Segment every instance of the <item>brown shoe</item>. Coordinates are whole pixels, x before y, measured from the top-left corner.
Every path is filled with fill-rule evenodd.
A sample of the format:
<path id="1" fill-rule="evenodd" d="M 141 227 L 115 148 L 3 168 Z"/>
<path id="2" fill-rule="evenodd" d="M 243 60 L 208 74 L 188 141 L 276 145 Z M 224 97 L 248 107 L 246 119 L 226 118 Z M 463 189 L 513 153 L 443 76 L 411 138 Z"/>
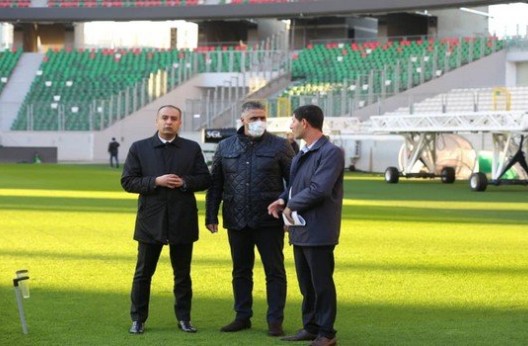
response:
<path id="1" fill-rule="evenodd" d="M 251 322 L 248 318 L 244 320 L 235 320 L 228 324 L 229 325 L 224 326 L 219 330 L 222 332 L 236 332 L 242 330 L 251 328 Z"/>
<path id="2" fill-rule="evenodd" d="M 286 341 L 311 341 L 316 339 L 317 337 L 318 336 L 309 332 L 304 329 L 300 329 L 295 335 L 292 335 L 281 338 L 281 340 Z"/>
<path id="3" fill-rule="evenodd" d="M 268 325 L 268 336 L 276 337 L 283 336 L 285 335 L 284 331 L 282 327 L 282 323 L 280 322 L 269 322 Z"/>
<path id="4" fill-rule="evenodd" d="M 335 337 L 331 339 L 323 336 L 319 336 L 309 345 L 312 346 L 335 346 L 337 345 L 337 341 Z"/>

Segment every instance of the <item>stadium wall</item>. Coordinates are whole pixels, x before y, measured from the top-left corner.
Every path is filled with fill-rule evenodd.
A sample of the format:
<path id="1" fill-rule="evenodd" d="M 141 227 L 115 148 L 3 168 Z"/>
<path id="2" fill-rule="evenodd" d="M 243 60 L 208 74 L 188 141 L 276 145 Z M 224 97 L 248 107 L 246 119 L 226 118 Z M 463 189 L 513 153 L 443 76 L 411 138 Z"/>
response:
<path id="1" fill-rule="evenodd" d="M 528 51 L 516 51 L 512 50 L 507 53 L 506 74 L 506 86 L 528 86 Z"/>
<path id="2" fill-rule="evenodd" d="M 35 21 L 48 22 L 83 22 L 97 20 L 172 20 L 176 18 L 186 20 L 206 19 L 204 20 L 234 18 L 276 18 L 313 17 L 329 15 L 349 15 L 396 12 L 414 11 L 418 9 L 427 9 L 432 10 L 449 8 L 472 7 L 494 4 L 512 2 L 501 0 L 401 0 L 397 1 L 381 0 L 358 1 L 342 0 L 321 0 L 319 1 L 300 1 L 254 4 L 242 4 L 238 5 L 224 4 L 201 6 L 187 6 L 123 7 L 110 7 L 88 8 L 52 8 L 40 7 L 18 8 L 5 8 L 0 11 L 0 22 L 31 22 Z"/>
<path id="3" fill-rule="evenodd" d="M 436 26 L 437 30 L 436 34 L 440 37 L 457 36 L 487 35 L 489 30 L 488 20 L 489 18 L 483 15 L 477 15 L 462 11 L 457 8 L 453 9 L 435 10 L 430 12 L 431 18 L 436 18 L 437 21 Z M 488 6 L 484 7 L 474 7 L 471 9 L 484 13 L 488 13 Z"/>

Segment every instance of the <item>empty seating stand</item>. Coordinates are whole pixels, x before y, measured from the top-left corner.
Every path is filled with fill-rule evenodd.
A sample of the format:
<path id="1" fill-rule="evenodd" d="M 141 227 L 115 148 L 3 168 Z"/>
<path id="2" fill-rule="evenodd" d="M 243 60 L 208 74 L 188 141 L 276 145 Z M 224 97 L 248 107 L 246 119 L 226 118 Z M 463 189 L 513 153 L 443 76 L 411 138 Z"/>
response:
<path id="1" fill-rule="evenodd" d="M 149 82 L 153 80 L 152 75 L 157 75 L 159 83 L 166 83 L 168 90 L 195 73 L 206 72 L 240 72 L 243 68 L 248 69 L 250 60 L 245 54 L 258 54 L 260 51 L 247 51 L 242 47 L 206 46 L 195 50 L 149 49 L 136 48 L 131 49 L 53 50 L 48 51 L 27 95 L 15 121 L 12 126 L 12 130 L 79 131 L 86 131 L 103 129 L 129 114 L 156 97 L 152 91 Z"/>
<path id="2" fill-rule="evenodd" d="M 173 6 L 177 6 L 198 5 L 198 0 L 48 0 L 48 7 L 73 8 L 79 7 L 84 8 L 109 7 L 115 7 L 119 8 L 124 7 L 152 7 Z"/>
<path id="3" fill-rule="evenodd" d="M 15 67 L 22 53 L 22 50 L 5 50 L 0 52 L 0 95 L 4 87 L 7 83 L 11 74 Z"/>
<path id="4" fill-rule="evenodd" d="M 367 95 L 371 98 L 360 102 L 360 107 L 374 102 L 377 97 L 386 97 L 416 86 L 437 77 L 450 70 L 478 59 L 503 48 L 503 42 L 494 37 L 470 37 L 466 38 L 422 39 L 417 40 L 375 41 L 361 43 L 353 42 L 334 42 L 323 44 L 311 44 L 293 56 L 292 71 L 292 79 L 300 81 L 296 86 L 286 91 L 283 96 L 293 96 L 324 94 L 346 95 L 357 98 Z"/>
<path id="5" fill-rule="evenodd" d="M 235 4 L 233 5 L 242 4 L 256 4 L 275 3 L 279 3 L 288 2 L 288 0 L 222 0 L 222 3 Z"/>
<path id="6" fill-rule="evenodd" d="M 244 70 L 248 71 L 251 67 L 251 59 L 247 57 L 247 53 L 252 51 L 251 47 L 247 47 L 246 45 L 226 45 L 214 46 L 208 45 L 210 46 L 200 46 L 195 49 L 195 52 L 200 54 L 199 63 L 201 64 L 200 71 L 207 72 L 239 72 Z M 254 54 L 258 54 L 256 51 Z"/>
<path id="7" fill-rule="evenodd" d="M 193 6 L 205 4 L 204 1 L 198 0 L 48 0 L 48 7 L 59 7 L 63 8 L 80 7 L 86 8 L 101 7 L 149 7 L 172 6 Z M 220 0 L 217 4 L 231 4 L 235 5 L 242 4 L 256 4 L 279 3 L 287 2 L 290 0 Z M 14 1 L 0 0 L 0 1 L 11 2 L 16 2 Z M 25 0 L 29 5 L 30 0 Z"/>
<path id="8" fill-rule="evenodd" d="M 0 0 L 0 8 L 25 8 L 30 7 L 31 3 L 31 0 Z"/>
<path id="9" fill-rule="evenodd" d="M 150 74 L 166 68 L 185 56 L 186 52 L 173 50 L 133 49 L 95 49 L 93 50 L 65 50 L 51 51 L 47 53 L 29 92 L 26 97 L 17 118 L 12 126 L 13 130 L 91 130 L 104 128 L 125 115 L 125 110 L 134 111 L 133 106 L 141 96 L 145 89 L 137 86 L 146 84 Z"/>
<path id="10" fill-rule="evenodd" d="M 517 87 L 499 88 L 473 88 L 453 89 L 449 92 L 436 95 L 414 104 L 412 108 L 408 107 L 401 107 L 390 113 L 384 114 L 402 114 L 441 113 L 466 112 L 490 112 L 498 110 L 528 111 L 528 87 L 524 86 L 515 86 Z M 507 90 L 508 96 L 504 95 L 497 97 L 493 94 L 499 92 L 503 93 Z"/>

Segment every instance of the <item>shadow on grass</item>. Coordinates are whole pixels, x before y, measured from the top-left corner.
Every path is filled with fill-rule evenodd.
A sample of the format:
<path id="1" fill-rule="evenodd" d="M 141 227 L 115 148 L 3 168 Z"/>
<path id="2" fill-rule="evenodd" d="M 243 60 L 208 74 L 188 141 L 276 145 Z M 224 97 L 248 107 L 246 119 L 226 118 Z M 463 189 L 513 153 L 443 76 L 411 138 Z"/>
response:
<path id="1" fill-rule="evenodd" d="M 0 209 L 5 210 L 31 210 L 44 212 L 48 211 L 95 212 L 124 213 L 136 213 L 137 201 L 129 199 L 109 199 L 56 197 L 41 197 L 19 196 L 10 196 L 8 197 L 0 197 Z"/>
<path id="2" fill-rule="evenodd" d="M 495 223 L 528 224 L 527 210 L 507 210 L 503 208 L 491 209 L 474 209 L 444 208 L 438 209 L 401 206 L 375 206 L 358 204 L 360 205 L 348 206 L 343 207 L 342 219 L 360 220 L 418 222 L 480 223 Z M 91 198 L 43 197 L 0 197 L 0 210 L 29 210 L 43 212 L 50 212 L 65 211 L 89 213 L 93 212 L 104 213 L 117 213 L 136 214 L 137 201 L 128 199 L 95 199 Z M 205 210 L 202 202 L 198 203 L 201 213 Z"/>
<path id="3" fill-rule="evenodd" d="M 136 251 L 126 255 L 104 254 L 99 253 L 95 254 L 63 252 L 59 253 L 55 250 L 45 251 L 38 251 L 33 250 L 29 251 L 0 249 L 0 256 L 3 257 L 8 258 L 12 261 L 17 259 L 24 260 L 31 259 L 31 262 L 35 262 L 44 260 L 64 262 L 67 261 L 92 261 L 110 263 L 118 263 L 129 262 L 132 270 L 136 262 L 137 255 Z M 209 267 L 215 267 L 230 268 L 232 263 L 230 258 L 201 258 L 195 254 L 193 258 L 193 266 L 202 265 Z M 162 253 L 162 260 L 166 257 L 168 258 L 168 247 L 165 246 Z"/>
<path id="4" fill-rule="evenodd" d="M 471 209 L 447 208 L 437 209 L 427 208 L 405 207 L 369 206 L 356 205 L 343 208 L 342 219 L 356 220 L 375 221 L 412 222 L 444 223 L 473 224 L 479 224 L 483 223 L 488 224 L 528 224 L 527 210 L 483 209 Z"/>
<path id="5" fill-rule="evenodd" d="M 359 262 L 340 261 L 337 254 L 339 270 L 353 271 L 384 272 L 388 274 L 396 272 L 405 273 L 412 275 L 428 274 L 437 275 L 442 275 L 459 273 L 464 274 L 489 274 L 510 276 L 513 275 L 522 275 L 524 276 L 528 274 L 528 263 L 524 266 L 517 265 L 515 266 L 501 265 L 495 266 L 469 266 L 459 265 L 453 266 L 428 263 L 423 265 L 406 265 L 399 263 L 389 264 L 391 263 L 384 264 Z M 94 261 L 94 263 L 130 263 L 131 269 L 136 262 L 136 254 L 125 255 L 66 253 L 59 254 L 55 251 L 20 251 L 22 250 L 10 251 L 5 249 L 0 251 L 0 256 L 12 259 L 12 261 L 18 258 L 23 259 L 31 258 L 33 262 L 46 260 L 51 261 Z M 193 258 L 193 267 L 197 272 L 201 271 L 200 267 L 207 268 L 222 268 L 228 272 L 233 264 L 229 258 L 203 258 L 196 254 Z M 260 275 L 260 260 L 258 259 L 255 267 L 256 275 Z M 163 256 L 166 257 L 168 251 L 165 248 Z"/>
<path id="6" fill-rule="evenodd" d="M 172 308 L 173 300 L 169 294 L 164 295 L 153 293 L 151 304 L 151 315 L 144 335 L 134 336 L 128 334 L 129 320 L 129 299 L 126 293 L 36 290 L 32 290 L 32 297 L 24 302 L 30 332 L 27 336 L 22 334 L 13 292 L 9 287 L 0 286 L 0 296 L 13 298 L 2 303 L 2 344 L 9 345 L 215 345 L 285 345 L 282 341 L 266 336 L 265 303 L 264 299 L 255 299 L 254 308 L 253 329 L 237 333 L 220 333 L 219 328 L 233 318 L 231 299 L 215 296 L 213 287 L 210 296 L 195 296 L 193 303 L 193 322 L 200 331 L 196 334 L 188 335 L 177 330 Z M 526 307 L 509 309 L 475 308 L 460 306 L 430 306 L 347 303 L 339 303 L 336 327 L 340 345 L 525 345 L 528 337 L 527 319 L 528 311 Z M 300 327 L 299 301 L 291 299 L 286 306 L 285 330 L 291 334 Z M 107 284 L 111 288 L 111 279 Z"/>

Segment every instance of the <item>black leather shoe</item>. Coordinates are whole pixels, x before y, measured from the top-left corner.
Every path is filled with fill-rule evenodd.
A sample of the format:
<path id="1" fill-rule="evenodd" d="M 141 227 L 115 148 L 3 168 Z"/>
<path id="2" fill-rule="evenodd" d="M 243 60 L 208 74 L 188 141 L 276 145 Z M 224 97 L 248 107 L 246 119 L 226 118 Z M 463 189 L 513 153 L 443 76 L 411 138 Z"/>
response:
<path id="1" fill-rule="evenodd" d="M 268 336 L 276 337 L 283 336 L 285 335 L 284 331 L 282 327 L 282 323 L 280 322 L 269 322 L 268 325 Z"/>
<path id="2" fill-rule="evenodd" d="M 198 330 L 194 327 L 192 325 L 190 321 L 179 321 L 178 326 L 178 328 L 185 332 L 190 333 L 196 333 L 197 331 Z"/>
<path id="3" fill-rule="evenodd" d="M 144 327 L 145 323 L 143 322 L 137 321 L 133 321 L 132 325 L 129 330 L 129 333 L 134 334 L 142 334 L 144 331 Z"/>
<path id="4" fill-rule="evenodd" d="M 281 340 L 286 341 L 312 341 L 316 339 L 317 337 L 318 336 L 309 332 L 304 329 L 300 329 L 295 335 L 292 335 L 281 338 Z"/>
<path id="5" fill-rule="evenodd" d="M 244 320 L 235 320 L 229 324 L 225 326 L 224 326 L 219 330 L 222 332 L 236 332 L 242 330 L 251 328 L 251 321 L 248 319 Z"/>

